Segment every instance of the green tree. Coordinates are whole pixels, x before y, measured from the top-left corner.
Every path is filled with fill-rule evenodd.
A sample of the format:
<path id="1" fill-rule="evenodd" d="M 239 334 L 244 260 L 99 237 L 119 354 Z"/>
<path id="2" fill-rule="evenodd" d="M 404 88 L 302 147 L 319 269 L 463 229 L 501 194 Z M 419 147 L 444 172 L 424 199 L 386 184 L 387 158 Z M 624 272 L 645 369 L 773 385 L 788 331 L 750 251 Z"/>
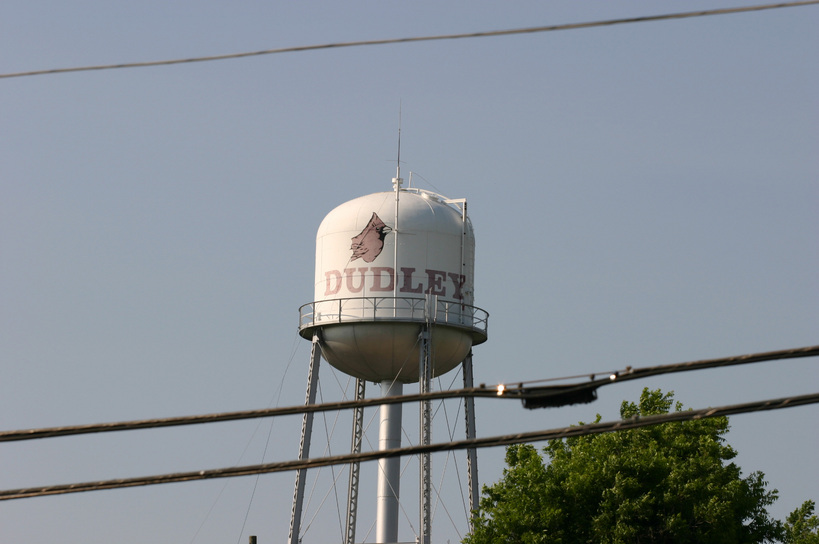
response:
<path id="1" fill-rule="evenodd" d="M 810 500 L 803 502 L 802 506 L 787 516 L 784 526 L 785 532 L 783 542 L 786 544 L 819 544 L 819 519 L 814 513 L 815 502 Z"/>
<path id="2" fill-rule="evenodd" d="M 722 544 L 770 542 L 782 537 L 782 524 L 770 517 L 766 509 L 777 497 L 777 490 L 767 491 L 763 473 L 756 472 L 743 479 L 739 467 L 730 462 L 737 454 L 723 439 L 729 428 L 727 417 L 720 417 L 651 426 L 630 430 L 550 441 L 544 450 L 550 461 L 547 465 L 532 445 L 515 445 L 507 449 L 503 478 L 493 485 L 484 487 L 474 531 L 463 541 L 467 544 L 519 543 L 524 544 L 552 543 L 569 544 L 592 543 L 619 544 L 672 543 Z M 623 402 L 620 412 L 622 418 L 668 413 L 673 403 L 673 394 L 644 389 L 638 404 Z"/>

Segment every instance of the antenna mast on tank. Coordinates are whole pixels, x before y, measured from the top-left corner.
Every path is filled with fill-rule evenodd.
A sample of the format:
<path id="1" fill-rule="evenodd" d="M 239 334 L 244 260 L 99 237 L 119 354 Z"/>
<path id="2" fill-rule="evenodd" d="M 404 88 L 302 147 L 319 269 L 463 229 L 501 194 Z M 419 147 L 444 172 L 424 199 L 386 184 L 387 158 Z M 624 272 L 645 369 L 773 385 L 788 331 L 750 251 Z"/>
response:
<path id="1" fill-rule="evenodd" d="M 397 164 L 396 175 L 393 179 L 393 183 L 394 189 L 397 193 L 399 191 L 403 181 L 400 175 L 400 156 L 401 134 L 401 106 L 399 102 L 399 112 L 398 135 Z M 397 195 L 396 198 L 397 201 Z"/>
<path id="2" fill-rule="evenodd" d="M 395 196 L 394 219 L 393 227 L 394 237 L 394 257 L 393 268 L 394 272 L 393 285 L 393 297 L 397 299 L 398 293 L 398 280 L 397 276 L 398 266 L 398 251 L 399 245 L 398 240 L 399 232 L 399 198 L 401 186 L 403 181 L 400 176 L 400 154 L 401 132 L 401 105 L 399 101 L 398 145 L 397 152 L 397 159 L 396 176 L 393 181 Z M 397 305 L 394 311 L 397 312 Z"/>

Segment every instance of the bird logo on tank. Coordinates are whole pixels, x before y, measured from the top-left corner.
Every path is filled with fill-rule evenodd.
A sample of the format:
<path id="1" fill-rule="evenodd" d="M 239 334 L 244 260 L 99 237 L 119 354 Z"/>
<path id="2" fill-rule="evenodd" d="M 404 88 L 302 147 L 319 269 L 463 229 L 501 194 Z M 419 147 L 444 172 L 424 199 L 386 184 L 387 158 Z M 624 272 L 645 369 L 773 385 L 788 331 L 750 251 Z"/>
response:
<path id="1" fill-rule="evenodd" d="M 412 267 L 400 267 L 398 275 L 393 267 L 383 266 L 347 268 L 325 271 L 325 296 L 336 295 L 343 291 L 347 294 L 359 294 L 366 290 L 370 292 L 393 292 L 397 280 L 399 284 L 398 292 L 408 294 L 424 293 L 459 300 L 464 300 L 463 288 L 466 282 L 466 276 L 460 273 L 434 269 L 427 269 L 420 271 Z M 382 253 L 385 237 L 394 230 L 385 224 L 374 211 L 369 221 L 360 233 L 352 238 L 350 262 L 360 259 L 366 263 L 372 263 Z"/>
<path id="2" fill-rule="evenodd" d="M 361 233 L 352 238 L 351 250 L 353 252 L 350 260 L 354 261 L 360 258 L 367 263 L 372 263 L 379 256 L 383 249 L 385 236 L 393 230 L 381 220 L 377 213 L 373 212 L 372 217 Z"/>

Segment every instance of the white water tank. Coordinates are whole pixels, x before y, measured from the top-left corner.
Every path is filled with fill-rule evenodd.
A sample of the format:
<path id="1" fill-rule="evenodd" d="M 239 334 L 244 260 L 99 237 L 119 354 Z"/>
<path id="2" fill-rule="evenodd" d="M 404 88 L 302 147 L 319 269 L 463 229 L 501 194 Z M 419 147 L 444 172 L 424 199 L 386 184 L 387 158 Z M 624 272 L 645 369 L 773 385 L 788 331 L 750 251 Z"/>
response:
<path id="1" fill-rule="evenodd" d="M 338 206 L 325 217 L 318 230 L 316 244 L 315 301 L 300 308 L 300 334 L 310 339 L 318 329 L 323 356 L 330 364 L 349 375 L 377 382 L 394 379 L 407 384 L 419 380 L 419 335 L 426 325 L 430 330 L 433 375 L 440 375 L 452 369 L 464 359 L 473 345 L 484 342 L 487 337 L 487 313 L 474 306 L 474 235 L 464 199 L 452 200 L 437 194 L 417 189 L 401 189 L 399 183 L 396 191 L 377 193 L 357 198 Z"/>

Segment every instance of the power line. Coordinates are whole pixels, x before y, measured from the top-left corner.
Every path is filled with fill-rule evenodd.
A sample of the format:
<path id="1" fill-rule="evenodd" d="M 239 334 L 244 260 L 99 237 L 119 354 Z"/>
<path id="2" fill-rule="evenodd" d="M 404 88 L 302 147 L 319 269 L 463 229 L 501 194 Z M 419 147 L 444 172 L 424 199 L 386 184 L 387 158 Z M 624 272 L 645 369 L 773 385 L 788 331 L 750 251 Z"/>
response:
<path id="1" fill-rule="evenodd" d="M 189 63 L 236 59 L 248 57 L 326 49 L 446 40 L 505 36 L 587 28 L 698 17 L 740 13 L 819 4 L 819 0 L 800 1 L 689 12 L 585 22 L 492 31 L 439 35 L 329 43 L 271 49 L 256 51 L 178 59 L 51 69 L 0 74 L 0 78 L 10 78 L 63 73 L 106 70 L 128 68 L 164 66 Z"/>
<path id="2" fill-rule="evenodd" d="M 624 370 L 602 373 L 603 378 L 595 379 L 600 373 L 589 375 L 590 381 L 584 383 L 564 385 L 536 386 L 527 385 L 553 380 L 522 382 L 517 387 L 504 390 L 505 395 L 521 398 L 525 408 L 537 408 L 561 406 L 569 404 L 586 403 L 596 400 L 596 391 L 599 387 L 613 383 L 646 378 L 665 374 L 732 366 L 772 360 L 808 357 L 819 355 L 819 346 L 808 347 L 703 360 L 638 368 L 626 367 Z"/>
<path id="3" fill-rule="evenodd" d="M 141 477 L 9 490 L 0 491 L 0 501 L 63 494 L 211 479 L 273 473 L 374 460 L 384 458 L 477 448 L 493 447 L 558 439 L 634 429 L 659 424 L 685 421 L 802 406 L 819 403 L 819 393 L 787 397 L 726 406 L 684 411 L 658 415 L 633 417 L 625 420 L 581 425 L 553 429 L 400 448 L 385 450 L 292 461 Z"/>
<path id="4" fill-rule="evenodd" d="M 520 382 L 515 386 L 479 387 L 356 400 L 211 414 L 93 424 L 32 429 L 0 432 L 0 442 L 7 442 L 74 435 L 167 427 L 303 414 L 309 412 L 334 411 L 359 407 L 368 407 L 390 404 L 468 397 L 518 399 L 535 403 L 540 400 L 547 406 L 571 404 L 574 396 L 594 393 L 600 386 L 664 374 L 785 359 L 819 356 L 819 345 L 665 365 L 652 366 L 633 369 L 629 367 L 620 371 L 585 374 L 591 378 L 588 382 L 535 387 L 529 385 L 552 380 Z M 604 377 L 596 379 L 599 374 Z"/>
<path id="5" fill-rule="evenodd" d="M 418 394 L 345 401 L 255 410 L 165 418 L 46 428 L 0 432 L 0 442 L 5 442 L 83 434 L 156 428 L 240 420 L 257 418 L 296 415 L 312 412 L 334 411 L 359 407 L 367 407 L 379 405 L 463 397 L 464 396 L 496 396 L 495 389 L 476 388 L 468 390 L 452 390 Z"/>

